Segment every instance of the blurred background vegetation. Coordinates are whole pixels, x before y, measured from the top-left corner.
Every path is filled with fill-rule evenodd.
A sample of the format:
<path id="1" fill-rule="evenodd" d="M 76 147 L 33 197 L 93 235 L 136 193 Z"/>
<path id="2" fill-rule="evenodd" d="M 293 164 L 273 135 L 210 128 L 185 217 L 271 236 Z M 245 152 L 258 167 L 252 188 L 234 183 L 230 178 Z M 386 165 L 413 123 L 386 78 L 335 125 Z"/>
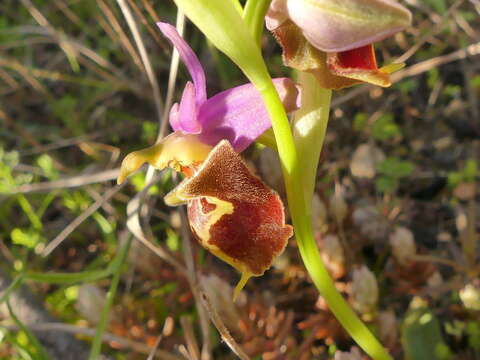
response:
<path id="1" fill-rule="evenodd" d="M 275 266 L 262 277 L 250 281 L 237 303 L 231 303 L 231 287 L 239 276 L 191 240 L 180 209 L 166 207 L 161 200 L 177 181 L 168 170 L 148 179 L 143 171 L 132 177 L 124 187 L 114 184 L 123 155 L 154 143 L 168 106 L 167 92 L 178 100 L 179 94 L 169 82 L 172 48 L 155 27 L 155 21 L 176 22 L 176 8 L 171 0 L 1 0 L 0 7 L 0 359 L 234 359 L 233 347 L 246 359 L 365 359 L 328 311 L 305 272 L 293 239 Z M 318 175 L 314 222 L 318 241 L 336 284 L 397 359 L 480 359 L 479 202 L 480 120 L 480 2 L 476 0 L 403 0 L 415 16 L 413 27 L 376 47 L 380 64 L 401 60 L 408 65 L 394 75 L 395 84 L 389 89 L 361 86 L 335 93 L 327 138 Z M 187 21 L 184 34 L 206 68 L 210 95 L 246 81 L 238 70 Z M 269 184 L 282 194 L 282 179 L 274 151 L 253 146 L 246 154 L 247 161 Z M 269 33 L 263 36 L 264 53 L 274 76 L 291 75 L 281 62 L 280 50 Z M 176 80 L 180 91 L 189 76 L 181 65 Z"/>

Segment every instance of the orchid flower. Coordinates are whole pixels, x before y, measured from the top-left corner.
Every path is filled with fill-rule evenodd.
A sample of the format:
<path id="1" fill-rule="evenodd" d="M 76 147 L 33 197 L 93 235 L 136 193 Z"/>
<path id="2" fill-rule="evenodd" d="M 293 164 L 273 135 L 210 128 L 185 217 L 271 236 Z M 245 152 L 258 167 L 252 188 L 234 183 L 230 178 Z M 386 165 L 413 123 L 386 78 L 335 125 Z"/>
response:
<path id="1" fill-rule="evenodd" d="M 174 132 L 152 147 L 131 153 L 123 160 L 118 182 L 123 182 L 126 177 L 138 169 L 146 162 L 158 169 L 170 167 L 185 174 L 186 178 L 165 197 L 165 202 L 172 206 L 187 204 L 190 226 L 195 236 L 204 247 L 243 273 L 235 292 L 235 297 L 251 276 L 260 276 L 270 267 L 274 259 L 282 252 L 293 233 L 292 227 L 285 224 L 284 208 L 281 200 L 277 194 L 251 173 L 238 154 L 271 126 L 270 120 L 260 95 L 253 85 L 247 84 L 223 91 L 207 99 L 205 74 L 197 56 L 172 25 L 165 23 L 158 23 L 161 32 L 173 43 L 190 74 L 193 81 L 186 84 L 180 102 L 173 105 L 170 112 L 169 121 Z M 291 80 L 284 78 L 274 79 L 275 87 L 287 111 L 298 109 L 299 91 Z"/>
<path id="2" fill-rule="evenodd" d="M 411 12 L 393 0 L 273 0 L 266 17 L 266 26 L 274 35 L 282 47 L 285 64 L 299 70 L 313 72 L 322 87 L 332 89 L 338 89 L 351 86 L 360 82 L 366 82 L 386 87 L 391 85 L 389 74 L 403 66 L 402 64 L 391 64 L 378 69 L 373 47 L 373 43 L 386 38 L 408 27 L 411 21 Z"/>

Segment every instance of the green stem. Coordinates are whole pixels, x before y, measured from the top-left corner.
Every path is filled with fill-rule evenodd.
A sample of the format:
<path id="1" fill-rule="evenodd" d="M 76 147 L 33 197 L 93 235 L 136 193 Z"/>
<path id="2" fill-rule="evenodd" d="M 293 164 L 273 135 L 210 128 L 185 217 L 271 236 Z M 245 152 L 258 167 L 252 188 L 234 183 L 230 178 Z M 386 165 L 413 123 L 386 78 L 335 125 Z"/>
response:
<path id="1" fill-rule="evenodd" d="M 251 31 L 253 37 L 258 45 L 260 46 L 263 31 L 264 17 L 267 11 L 270 4 L 271 0 L 248 0 L 245 6 L 243 16 L 244 20 L 248 27 Z"/>
<path id="2" fill-rule="evenodd" d="M 89 356 L 88 360 L 97 360 L 100 354 L 103 334 L 107 326 L 109 318 L 109 313 L 119 284 L 123 266 L 122 266 L 126 259 L 132 242 L 132 236 L 129 236 L 127 241 L 120 250 L 118 267 L 113 275 L 109 290 L 107 294 L 106 301 L 104 306 L 100 315 L 100 319 L 99 323 L 97 327 L 95 336 L 93 340 L 92 345 Z"/>
<path id="3" fill-rule="evenodd" d="M 24 274 L 20 274 L 15 278 L 3 293 L 0 297 L 0 305 L 9 298 L 10 294 L 20 286 L 21 286 L 24 280 Z"/>
<path id="4" fill-rule="evenodd" d="M 288 203 L 295 230 L 295 234 L 303 261 L 315 285 L 328 304 L 331 311 L 346 330 L 363 350 L 375 360 L 391 360 L 390 356 L 386 350 L 357 316 L 346 301 L 337 290 L 322 260 L 314 238 L 311 220 L 309 216 L 309 206 L 303 194 L 299 195 L 298 189 L 302 189 L 304 185 L 303 177 L 293 137 L 285 111 L 271 80 L 270 83 L 258 86 L 264 100 L 272 122 L 284 174 Z M 322 119 L 326 123 L 327 119 Z"/>
<path id="5" fill-rule="evenodd" d="M 296 147 L 300 161 L 298 165 L 303 176 L 303 189 L 309 217 L 311 214 L 311 204 L 315 187 L 317 169 L 328 123 L 331 97 L 332 93 L 331 89 L 325 89 L 320 87 L 318 82 L 312 74 L 305 72 L 299 72 L 297 80 L 302 89 L 302 103 L 301 108 L 293 114 L 293 130 Z"/>
<path id="6" fill-rule="evenodd" d="M 51 358 L 43 347 L 40 343 L 36 336 L 21 322 L 13 311 L 9 300 L 6 303 L 10 316 L 14 323 L 18 326 L 19 330 L 24 332 L 33 348 L 33 358 L 40 360 L 47 360 Z"/>

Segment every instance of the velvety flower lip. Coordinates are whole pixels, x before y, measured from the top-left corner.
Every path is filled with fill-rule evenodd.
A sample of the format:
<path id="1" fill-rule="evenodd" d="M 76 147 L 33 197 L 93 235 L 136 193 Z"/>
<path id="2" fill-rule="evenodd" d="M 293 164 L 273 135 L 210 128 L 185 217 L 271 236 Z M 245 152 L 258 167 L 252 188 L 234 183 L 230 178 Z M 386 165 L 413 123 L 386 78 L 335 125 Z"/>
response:
<path id="1" fill-rule="evenodd" d="M 293 228 L 286 224 L 282 201 L 276 192 L 269 188 L 257 177 L 252 174 L 239 155 L 226 140 L 222 140 L 212 150 L 192 176 L 187 177 L 164 198 L 168 205 L 174 206 L 186 203 L 190 227 L 200 244 L 224 261 L 237 269 L 243 275 L 234 292 L 235 298 L 251 276 L 261 276 L 269 268 L 276 257 L 283 252 L 288 240 L 293 234 Z"/>
<path id="2" fill-rule="evenodd" d="M 199 134 L 202 140 L 210 145 L 214 146 L 222 139 L 227 139 L 237 152 L 241 152 L 265 131 L 271 127 L 271 123 L 262 99 L 257 89 L 250 83 L 232 88 L 219 93 L 207 100 L 205 73 L 196 55 L 171 24 L 161 22 L 156 24 L 162 32 L 172 43 L 178 51 L 180 56 L 190 74 L 193 81 L 186 84 L 180 103 L 172 105 L 169 120 L 174 131 L 181 131 L 187 134 Z M 274 84 L 288 112 L 295 110 L 300 106 L 299 90 L 291 80 L 287 78 L 274 79 Z"/>

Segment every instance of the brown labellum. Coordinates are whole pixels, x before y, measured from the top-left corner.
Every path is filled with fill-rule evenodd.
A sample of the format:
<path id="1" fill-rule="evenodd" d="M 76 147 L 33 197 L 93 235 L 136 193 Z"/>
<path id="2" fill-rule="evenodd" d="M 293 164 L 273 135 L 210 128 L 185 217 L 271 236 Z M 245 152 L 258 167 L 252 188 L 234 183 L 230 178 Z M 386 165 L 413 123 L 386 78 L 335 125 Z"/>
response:
<path id="1" fill-rule="evenodd" d="M 229 142 L 224 140 L 216 146 L 192 177 L 187 178 L 165 197 L 166 204 L 175 205 L 187 202 L 188 208 L 188 216 L 192 231 L 200 243 L 211 252 L 234 267 L 242 273 L 242 278 L 234 291 L 236 296 L 250 277 L 262 275 L 271 265 L 273 261 L 284 249 L 293 232 L 293 228 L 285 223 L 284 207 L 277 193 L 270 189 L 257 177 L 252 174 L 240 157 L 231 146 Z"/>

